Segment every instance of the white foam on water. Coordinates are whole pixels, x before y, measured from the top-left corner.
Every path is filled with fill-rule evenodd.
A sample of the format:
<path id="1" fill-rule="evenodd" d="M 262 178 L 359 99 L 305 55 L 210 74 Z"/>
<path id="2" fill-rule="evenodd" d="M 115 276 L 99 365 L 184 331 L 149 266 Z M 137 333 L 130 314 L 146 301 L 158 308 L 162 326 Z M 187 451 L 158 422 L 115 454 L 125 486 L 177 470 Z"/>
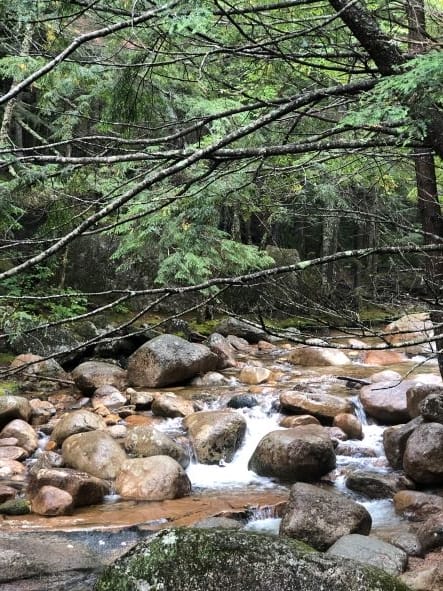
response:
<path id="1" fill-rule="evenodd" d="M 262 438 L 271 431 L 281 429 L 278 424 L 279 414 L 274 414 L 269 416 L 260 405 L 250 409 L 242 409 L 238 411 L 244 416 L 247 422 L 247 427 L 244 441 L 241 447 L 234 456 L 232 462 L 221 465 L 209 465 L 192 462 L 186 471 L 194 488 L 210 489 L 237 488 L 243 488 L 249 485 L 255 485 L 265 488 L 276 487 L 275 483 L 272 479 L 259 476 L 255 472 L 248 470 L 248 463 L 257 445 Z"/>
<path id="2" fill-rule="evenodd" d="M 268 518 L 262 519 L 252 520 L 247 523 L 243 529 L 249 531 L 260 533 L 271 534 L 278 535 L 281 521 L 281 518 L 277 518 Z"/>

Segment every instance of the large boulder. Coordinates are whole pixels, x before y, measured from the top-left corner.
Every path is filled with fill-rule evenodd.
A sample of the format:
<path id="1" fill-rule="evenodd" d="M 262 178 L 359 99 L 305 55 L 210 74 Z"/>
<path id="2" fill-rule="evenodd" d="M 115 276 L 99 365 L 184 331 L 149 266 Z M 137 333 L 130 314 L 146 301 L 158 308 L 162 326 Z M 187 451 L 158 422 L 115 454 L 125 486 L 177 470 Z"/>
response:
<path id="1" fill-rule="evenodd" d="M 187 429 L 198 461 L 205 464 L 217 464 L 222 460 L 228 462 L 232 460 L 236 450 L 238 449 L 243 441 L 246 429 L 246 422 L 242 415 L 234 411 L 228 410 L 217 410 L 213 411 L 204 411 L 192 414 L 185 418 L 184 424 Z"/>
<path id="2" fill-rule="evenodd" d="M 186 450 L 175 442 L 166 434 L 152 427 L 144 426 L 136 426 L 130 430 L 125 440 L 124 445 L 127 452 L 130 456 L 137 457 L 147 457 L 161 455 L 169 456 L 176 460 L 184 469 L 190 464 L 190 457 Z"/>
<path id="3" fill-rule="evenodd" d="M 106 570 L 96 586 L 96 591 L 126 591 L 130 589 L 176 591 L 224 591 L 318 591 L 323 588 L 332 591 L 408 591 L 403 584 L 378 570 L 352 562 L 314 552 L 302 543 L 291 539 L 232 530 L 204 529 L 170 529 L 159 533 L 140 543 L 132 550 Z"/>
<path id="4" fill-rule="evenodd" d="M 113 386 L 120 390 L 125 389 L 127 378 L 127 372 L 117 365 L 100 361 L 87 361 L 77 366 L 72 373 L 72 377 L 77 387 L 86 395 L 92 395 L 96 390 L 102 386 L 109 385 Z"/>
<path id="5" fill-rule="evenodd" d="M 327 433 L 320 425 L 307 425 L 294 428 L 274 431 L 267 434 L 258 444 L 249 462 L 248 468 L 263 476 L 276 477 L 290 482 L 299 481 L 315 481 L 325 474 L 335 468 L 336 462 L 332 441 Z"/>
<path id="6" fill-rule="evenodd" d="M 208 338 L 206 343 L 209 348 L 219 359 L 219 369 L 223 369 L 229 367 L 235 367 L 236 364 L 235 357 L 236 352 L 234 348 L 226 339 L 224 336 L 218 333 L 212 333 Z"/>
<path id="7" fill-rule="evenodd" d="M 189 495 L 191 491 L 191 483 L 183 468 L 172 457 L 161 455 L 145 458 L 129 459 L 122 464 L 115 482 L 116 491 L 125 499 L 157 501 L 168 499 L 174 499 Z"/>
<path id="8" fill-rule="evenodd" d="M 225 337 L 232 335 L 244 339 L 250 343 L 257 343 L 262 340 L 265 341 L 269 340 L 269 335 L 256 325 L 255 324 L 240 320 L 232 317 L 228 317 L 215 327 L 215 332 L 220 334 Z"/>
<path id="9" fill-rule="evenodd" d="M 360 400 L 367 414 L 386 424 L 393 424 L 406 423 L 410 418 L 407 406 L 406 392 L 415 382 L 411 380 L 404 380 L 400 382 L 381 382 L 375 383 L 365 386 L 360 390 L 359 395 Z"/>
<path id="10" fill-rule="evenodd" d="M 403 457 L 406 447 L 407 441 L 416 428 L 423 423 L 422 417 L 416 417 L 416 418 L 404 424 L 392 426 L 384 430 L 383 435 L 383 443 L 386 457 L 391 466 L 395 469 L 403 469 Z"/>
<path id="11" fill-rule="evenodd" d="M 335 415 L 333 421 L 333 426 L 339 428 L 351 439 L 356 439 L 360 440 L 363 439 L 363 429 L 362 424 L 358 418 L 354 414 L 348 413 L 340 413 Z"/>
<path id="12" fill-rule="evenodd" d="M 424 550 L 429 551 L 435 548 L 443 547 L 443 512 L 435 514 L 428 517 L 426 521 L 419 526 L 417 530 L 417 536 Z"/>
<path id="13" fill-rule="evenodd" d="M 441 391 L 430 394 L 420 403 L 419 408 L 421 414 L 425 421 L 433 422 L 443 424 L 443 388 L 441 388 Z"/>
<path id="14" fill-rule="evenodd" d="M 103 479 L 94 477 L 87 473 L 67 468 L 42 468 L 36 471 L 31 471 L 29 479 L 28 490 L 28 494 L 32 499 L 42 487 L 49 486 L 64 490 L 70 494 L 73 501 L 73 505 L 77 507 L 98 504 L 102 502 L 105 495 L 110 493 L 110 485 Z"/>
<path id="15" fill-rule="evenodd" d="M 395 546 L 374 537 L 364 536 L 357 534 L 351 534 L 341 538 L 327 551 L 328 555 L 338 556 L 350 559 L 379 568 L 393 575 L 399 575 L 405 570 L 407 563 L 407 556 L 406 552 Z"/>
<path id="16" fill-rule="evenodd" d="M 396 493 L 393 498 L 396 513 L 408 518 L 412 521 L 422 521 L 431 515 L 443 512 L 443 497 L 438 495 L 415 491 L 407 490 L 403 490 Z"/>
<path id="17" fill-rule="evenodd" d="M 387 325 L 384 330 L 384 337 L 389 344 L 399 344 L 412 341 L 427 340 L 433 336 L 433 326 L 428 313 L 418 313 L 416 314 L 408 314 Z M 428 342 L 424 342 L 419 344 L 407 347 L 407 351 L 412 354 L 418 354 L 431 351 L 433 346 Z"/>
<path id="18" fill-rule="evenodd" d="M 394 496 L 396 492 L 406 489 L 415 489 L 415 484 L 402 473 L 387 473 L 364 470 L 355 470 L 346 478 L 346 485 L 349 489 L 360 493 L 367 497 L 375 499 L 382 498 L 389 498 Z"/>
<path id="19" fill-rule="evenodd" d="M 3 439 L 12 438 L 17 439 L 17 445 L 25 449 L 31 455 L 38 447 L 38 436 L 35 430 L 27 422 L 20 419 L 14 419 L 5 426 L 0 433 L 0 446 Z"/>
<path id="20" fill-rule="evenodd" d="M 74 434 L 98 430 L 106 430 L 107 426 L 105 422 L 100 416 L 85 409 L 81 409 L 79 410 L 63 414 L 55 425 L 50 438 L 59 446 L 63 443 L 65 439 Z"/>
<path id="21" fill-rule="evenodd" d="M 443 386 L 438 384 L 417 384 L 408 389 L 406 393 L 407 401 L 407 406 L 410 417 L 413 418 L 420 416 L 421 412 L 420 405 L 428 396 L 432 394 L 443 395 Z"/>
<path id="22" fill-rule="evenodd" d="M 280 405 L 284 411 L 300 414 L 307 414 L 312 415 L 321 420 L 327 420 L 330 424 L 335 416 L 344 413 L 352 413 L 353 409 L 352 402 L 346 399 L 320 392 L 308 392 L 286 391 L 281 393 L 280 398 Z"/>
<path id="23" fill-rule="evenodd" d="M 32 410 L 28 400 L 24 397 L 9 395 L 0 396 L 0 428 L 2 428 L 14 419 L 21 419 L 25 421 L 29 421 Z"/>
<path id="24" fill-rule="evenodd" d="M 67 378 L 67 375 L 58 362 L 54 359 L 44 359 L 43 357 L 29 353 L 21 354 L 14 358 L 10 365 L 10 369 L 18 369 L 24 365 L 23 373 L 28 376 L 36 376 L 44 378 L 46 376 L 52 377 Z"/>
<path id="25" fill-rule="evenodd" d="M 186 381 L 199 374 L 203 374 L 218 368 L 219 358 L 206 346 L 189 342 L 177 336 L 166 334 L 154 338 L 143 345 L 130 356 L 128 364 L 128 378 L 131 386 L 161 387 Z"/>
<path id="26" fill-rule="evenodd" d="M 368 535 L 370 531 L 372 522 L 370 514 L 363 506 L 353 501 L 346 496 L 305 483 L 297 483 L 291 487 L 289 500 L 283 515 L 280 527 L 280 534 L 301 540 L 318 550 L 325 551 L 341 537 L 348 534 L 357 533 Z"/>
<path id="27" fill-rule="evenodd" d="M 114 479 L 119 471 L 122 464 L 127 458 L 126 454 L 115 440 L 108 433 L 101 431 L 91 431 L 72 435 L 65 440 L 62 447 L 63 458 L 66 465 L 75 469 L 86 472 L 98 478 L 109 479 Z"/>
<path id="28" fill-rule="evenodd" d="M 422 484 L 432 484 L 443 483 L 443 425 L 439 423 L 424 423 L 416 428 L 407 441 L 405 452 L 403 458 L 403 467 L 407 475 L 411 477 L 415 482 Z"/>
<path id="29" fill-rule="evenodd" d="M 324 348 L 311 346 L 302 346 L 294 349 L 288 354 L 288 361 L 294 365 L 311 366 L 341 366 L 350 364 L 351 362 L 350 358 L 342 351 L 335 349 Z"/>
<path id="30" fill-rule="evenodd" d="M 44 485 L 33 498 L 31 504 L 31 508 L 34 513 L 45 516 L 52 516 L 72 514 L 73 510 L 73 501 L 72 497 L 68 492 L 49 485 Z"/>

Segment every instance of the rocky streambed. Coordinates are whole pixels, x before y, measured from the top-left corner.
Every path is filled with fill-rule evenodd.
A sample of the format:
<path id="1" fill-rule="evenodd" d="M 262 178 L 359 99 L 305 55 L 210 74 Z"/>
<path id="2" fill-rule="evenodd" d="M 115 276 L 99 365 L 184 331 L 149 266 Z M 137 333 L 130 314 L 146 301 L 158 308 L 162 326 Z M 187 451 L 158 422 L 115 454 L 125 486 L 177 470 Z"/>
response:
<path id="1" fill-rule="evenodd" d="M 90 588 L 102 568 L 160 529 L 181 526 L 272 533 L 310 545 L 330 561 L 350 557 L 405 579 L 415 590 L 436 591 L 442 588 L 443 502 L 443 389 L 435 362 L 408 353 L 365 355 L 353 349 L 353 338 L 345 352 L 262 340 L 264 335 L 234 334 L 212 334 L 206 345 L 192 344 L 171 334 L 154 338 L 131 355 L 126 370 L 109 360 L 91 360 L 81 364 L 68 376 L 53 362 L 40 362 L 27 367 L 21 393 L 0 396 L 0 545 L 4 562 L 14 567 L 2 569 L 0 581 L 4 589 Z M 39 359 L 20 355 L 13 363 L 16 367 Z M 75 382 L 60 390 L 60 380 Z M 357 590 L 394 587 L 364 587 L 361 581 Z"/>

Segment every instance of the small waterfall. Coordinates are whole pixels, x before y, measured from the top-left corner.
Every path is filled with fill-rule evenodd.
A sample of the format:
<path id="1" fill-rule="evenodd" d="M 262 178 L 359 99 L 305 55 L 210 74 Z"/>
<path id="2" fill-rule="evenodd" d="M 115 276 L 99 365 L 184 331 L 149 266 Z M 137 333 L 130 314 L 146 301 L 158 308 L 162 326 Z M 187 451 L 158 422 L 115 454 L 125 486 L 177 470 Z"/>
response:
<path id="1" fill-rule="evenodd" d="M 367 425 L 368 421 L 366 413 L 364 409 L 360 400 L 359 396 L 358 395 L 351 398 L 351 401 L 353 405 L 355 410 L 355 414 L 361 423 L 363 425 Z"/>
<path id="2" fill-rule="evenodd" d="M 247 427 L 244 441 L 241 447 L 236 453 L 232 461 L 221 466 L 196 463 L 191 463 L 187 470 L 188 475 L 194 488 L 212 489 L 235 488 L 242 488 L 248 485 L 258 485 L 262 487 L 275 487 L 275 483 L 269 478 L 261 477 L 252 471 L 248 471 L 248 462 L 260 440 L 269 432 L 280 428 L 278 424 L 278 414 L 268 415 L 265 409 L 258 406 L 253 408 L 239 411 L 244 415 L 247 422 Z"/>

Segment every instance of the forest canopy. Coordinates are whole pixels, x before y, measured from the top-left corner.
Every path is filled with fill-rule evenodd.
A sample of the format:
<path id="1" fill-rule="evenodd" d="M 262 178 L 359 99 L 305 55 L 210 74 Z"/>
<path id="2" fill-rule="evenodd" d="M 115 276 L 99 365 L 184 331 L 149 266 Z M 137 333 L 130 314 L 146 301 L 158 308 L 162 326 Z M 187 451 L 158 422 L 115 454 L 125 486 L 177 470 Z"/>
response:
<path id="1" fill-rule="evenodd" d="M 364 1 L 346 0 L 142 1 L 71 1 L 13 0 L 0 6 L 0 308 L 3 340 L 50 323 L 71 321 L 129 305 L 138 319 L 164 305 L 177 316 L 210 305 L 257 317 L 291 315 L 343 323 L 346 318 L 359 321 L 361 312 L 374 305 L 426 306 L 438 326 L 442 321 L 441 303 L 443 232 L 439 187 L 442 178 L 443 114 L 442 2 L 433 0 Z"/>

